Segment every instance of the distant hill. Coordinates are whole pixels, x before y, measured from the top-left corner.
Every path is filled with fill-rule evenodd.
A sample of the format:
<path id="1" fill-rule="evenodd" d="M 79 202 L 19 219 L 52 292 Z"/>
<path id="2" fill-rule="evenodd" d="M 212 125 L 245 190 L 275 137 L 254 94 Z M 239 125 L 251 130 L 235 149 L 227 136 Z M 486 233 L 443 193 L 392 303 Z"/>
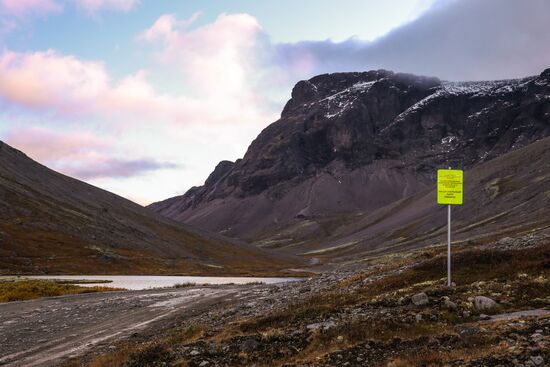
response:
<path id="1" fill-rule="evenodd" d="M 550 68 L 538 75 L 521 79 L 479 82 L 447 82 L 434 78 L 395 73 L 383 70 L 360 73 L 342 73 L 322 75 L 297 83 L 280 119 L 267 127 L 252 143 L 243 158 L 234 162 L 224 161 L 219 164 L 201 187 L 194 187 L 183 195 L 152 204 L 149 208 L 168 217 L 208 230 L 257 243 L 262 246 L 283 248 L 298 253 L 319 250 L 345 243 L 345 234 L 353 232 L 352 228 L 340 229 L 342 225 L 359 226 L 377 213 L 404 205 L 403 199 L 429 192 L 434 186 L 436 170 L 451 165 L 472 172 L 469 185 L 475 185 L 481 190 L 499 190 L 499 194 L 517 187 L 510 167 L 500 160 L 503 172 L 493 172 L 493 189 L 485 188 L 492 181 L 472 183 L 471 177 L 481 177 L 484 173 L 477 167 L 492 167 L 491 161 L 550 135 Z M 496 206 L 489 208 L 474 207 L 480 212 L 469 212 L 472 218 L 481 218 L 482 212 L 500 214 Z M 514 168 L 538 170 L 530 157 Z M 519 196 L 517 205 L 536 196 Z M 363 236 L 353 235 L 348 242 L 363 241 Z M 429 198 L 422 207 L 436 209 Z M 403 237 L 422 232 L 402 230 Z M 387 221 L 387 231 L 395 229 Z M 520 184 L 535 187 L 526 180 Z M 528 177 L 533 173 L 521 171 Z"/>
<path id="2" fill-rule="evenodd" d="M 166 218 L 121 197 L 53 171 L 37 163 L 17 150 L 0 141 L 0 274 L 28 273 L 37 274 L 162 274 L 225 275 L 268 274 L 279 273 L 287 268 L 301 264 L 296 258 L 274 254 L 240 242 L 194 229 Z"/>

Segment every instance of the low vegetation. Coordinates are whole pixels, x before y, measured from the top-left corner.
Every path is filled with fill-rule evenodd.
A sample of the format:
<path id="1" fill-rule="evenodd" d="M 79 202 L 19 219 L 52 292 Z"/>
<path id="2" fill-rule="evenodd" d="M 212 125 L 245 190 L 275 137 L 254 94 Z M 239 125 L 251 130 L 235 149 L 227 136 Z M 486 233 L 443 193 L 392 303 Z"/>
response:
<path id="1" fill-rule="evenodd" d="M 220 324 L 192 326 L 193 320 L 181 327 L 137 342 L 123 344 L 114 352 L 95 357 L 78 365 L 130 366 L 139 363 L 163 362 L 173 366 L 226 365 L 289 366 L 305 366 L 361 365 L 394 367 L 407 366 L 457 366 L 508 365 L 507 361 L 516 360 L 518 364 L 533 359 L 550 360 L 549 344 L 550 314 L 535 318 L 524 318 L 519 322 L 484 321 L 492 314 L 537 309 L 547 309 L 550 305 L 550 243 L 544 242 L 535 246 L 503 248 L 493 245 L 457 246 L 454 256 L 454 288 L 445 287 L 445 251 L 441 248 L 424 249 L 403 255 L 399 260 L 394 257 L 378 258 L 368 270 L 345 277 L 327 290 L 308 293 L 289 304 L 250 316 L 233 316 Z M 493 309 L 478 310 L 473 305 L 473 298 L 480 295 L 490 297 L 498 303 Z M 429 298 L 429 304 L 414 305 L 410 296 L 423 291 Z M 155 355 L 162 355 L 162 359 L 156 359 Z"/>
<path id="2" fill-rule="evenodd" d="M 71 284 L 59 283 L 53 280 L 45 280 L 25 279 L 21 280 L 13 279 L 0 280 L 0 302 L 22 301 L 45 297 L 59 296 L 63 295 L 89 293 L 121 290 L 121 289 L 102 286 L 84 287 Z"/>

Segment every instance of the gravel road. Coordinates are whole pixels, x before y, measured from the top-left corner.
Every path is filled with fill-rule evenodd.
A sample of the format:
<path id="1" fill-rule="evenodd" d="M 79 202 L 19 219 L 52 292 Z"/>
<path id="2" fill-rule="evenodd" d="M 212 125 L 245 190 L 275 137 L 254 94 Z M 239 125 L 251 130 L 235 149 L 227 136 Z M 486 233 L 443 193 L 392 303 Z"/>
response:
<path id="1" fill-rule="evenodd" d="M 109 292 L 56 297 L 22 302 L 15 302 L 0 304 L 0 366 L 53 366 L 70 357 L 77 356 L 97 346 L 104 346 L 115 340 L 127 337 L 138 331 L 153 327 L 175 316 L 207 307 L 216 303 L 233 299 L 242 299 L 247 297 L 249 288 L 236 286 L 225 286 L 158 290 Z"/>

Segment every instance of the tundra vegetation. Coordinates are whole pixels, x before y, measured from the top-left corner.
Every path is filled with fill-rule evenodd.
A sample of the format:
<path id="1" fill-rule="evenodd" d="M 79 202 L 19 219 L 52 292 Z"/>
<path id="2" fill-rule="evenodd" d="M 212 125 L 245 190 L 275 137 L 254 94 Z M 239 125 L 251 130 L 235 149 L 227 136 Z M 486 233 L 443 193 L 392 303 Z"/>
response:
<path id="1" fill-rule="evenodd" d="M 22 301 L 45 297 L 59 296 L 63 295 L 102 292 L 120 290 L 122 289 L 103 286 L 84 287 L 54 280 L 44 280 L 8 277 L 0 279 L 0 302 Z"/>
<path id="2" fill-rule="evenodd" d="M 346 365 L 351 366 L 501 366 L 529 365 L 538 366 L 550 359 L 550 236 L 526 236 L 498 241 L 479 241 L 455 246 L 454 258 L 454 287 L 445 286 L 445 247 L 439 246 L 373 258 L 368 261 L 362 271 L 341 273 L 340 277 L 323 275 L 332 284 L 320 289 L 313 280 L 289 286 L 296 287 L 296 296 L 289 302 L 274 303 L 266 300 L 265 308 L 259 300 L 251 307 L 241 303 L 233 309 L 223 306 L 180 320 L 167 330 L 149 335 L 137 335 L 102 352 L 69 362 L 66 366 L 136 366 L 147 365 L 194 366 L 221 365 L 291 366 L 295 365 L 316 366 Z"/>

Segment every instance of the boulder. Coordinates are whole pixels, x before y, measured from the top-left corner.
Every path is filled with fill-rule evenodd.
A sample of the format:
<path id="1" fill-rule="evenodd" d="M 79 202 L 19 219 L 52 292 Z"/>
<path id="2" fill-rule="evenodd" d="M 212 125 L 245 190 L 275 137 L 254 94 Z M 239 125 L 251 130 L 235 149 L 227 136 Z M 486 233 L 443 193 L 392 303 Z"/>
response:
<path id="1" fill-rule="evenodd" d="M 422 292 L 414 295 L 411 297 L 411 302 L 415 305 L 419 306 L 420 305 L 425 305 L 429 303 L 429 299 L 426 293 Z"/>
<path id="2" fill-rule="evenodd" d="M 445 299 L 443 303 L 444 307 L 450 310 L 456 310 L 458 308 L 457 304 L 447 299 Z"/>
<path id="3" fill-rule="evenodd" d="M 479 311 L 488 310 L 493 308 L 497 306 L 497 304 L 495 301 L 488 297 L 482 296 L 476 296 L 473 301 L 474 308 Z"/>

